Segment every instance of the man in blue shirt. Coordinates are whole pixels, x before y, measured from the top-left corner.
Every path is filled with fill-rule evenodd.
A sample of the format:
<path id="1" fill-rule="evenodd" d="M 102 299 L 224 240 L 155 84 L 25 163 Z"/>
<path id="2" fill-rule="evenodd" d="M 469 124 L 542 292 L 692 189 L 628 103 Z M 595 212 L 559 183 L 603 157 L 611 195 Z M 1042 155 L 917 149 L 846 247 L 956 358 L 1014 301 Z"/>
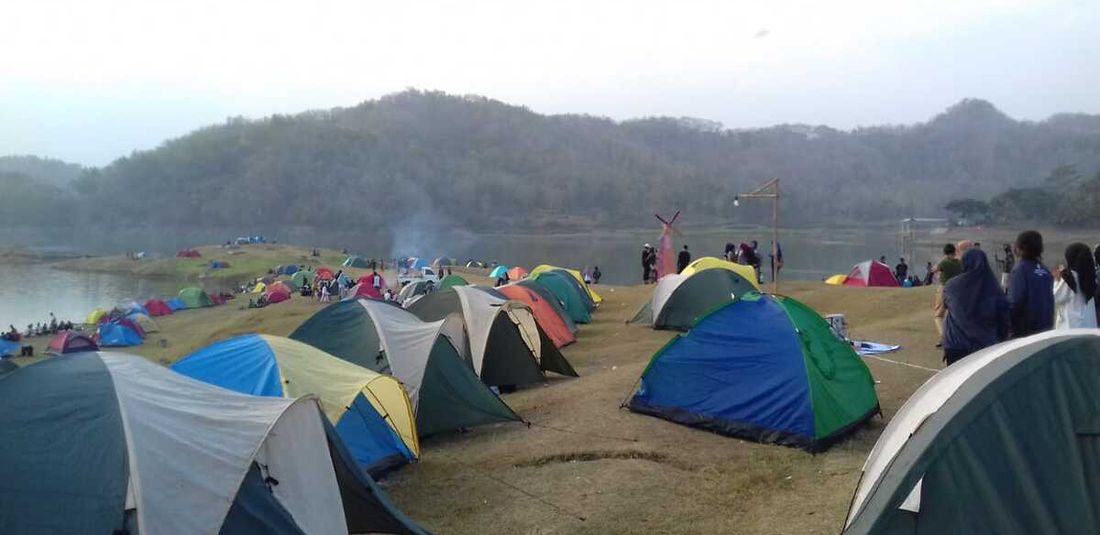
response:
<path id="1" fill-rule="evenodd" d="M 1051 272 L 1040 262 L 1043 250 L 1042 235 L 1035 231 L 1025 231 L 1018 236 L 1015 246 L 1019 260 L 1010 274 L 1008 298 L 1012 325 L 1012 338 L 1019 338 L 1052 329 L 1054 324 L 1053 279 Z"/>

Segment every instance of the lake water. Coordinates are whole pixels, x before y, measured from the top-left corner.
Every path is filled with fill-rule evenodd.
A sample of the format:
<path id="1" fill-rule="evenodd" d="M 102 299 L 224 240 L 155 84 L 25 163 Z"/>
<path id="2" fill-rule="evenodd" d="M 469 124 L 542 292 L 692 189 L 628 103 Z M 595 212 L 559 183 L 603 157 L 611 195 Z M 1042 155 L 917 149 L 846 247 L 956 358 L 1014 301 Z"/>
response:
<path id="1" fill-rule="evenodd" d="M 641 278 L 640 251 L 643 243 L 657 244 L 656 232 L 635 232 L 532 237 L 504 235 L 484 236 L 465 234 L 445 237 L 412 233 L 395 250 L 375 256 L 420 255 L 425 257 L 452 256 L 463 262 L 471 258 L 527 267 L 545 263 L 578 268 L 598 265 L 603 273 L 603 283 L 620 285 L 637 284 Z M 41 265 L 0 265 L 0 273 L 9 284 L 0 284 L 0 328 L 12 323 L 22 330 L 30 322 L 46 321 L 51 311 L 61 320 L 81 321 L 95 307 L 108 308 L 123 301 L 173 296 L 183 284 L 178 281 L 141 279 L 107 274 L 64 271 Z M 891 232 L 854 234 L 825 240 L 826 232 L 803 232 L 781 234 L 785 264 L 780 277 L 787 280 L 820 280 L 834 273 L 846 273 L 854 263 L 885 254 L 892 263 L 897 261 L 896 235 Z M 686 230 L 674 240 L 676 248 L 688 243 L 694 257 L 723 254 L 725 242 L 758 240 L 765 255 L 763 269 L 768 271 L 767 254 L 771 234 L 768 230 L 719 232 Z M 347 236 L 330 246 L 345 247 L 368 257 L 377 247 L 370 237 Z M 930 250 L 918 254 L 918 263 L 910 262 L 914 273 L 923 276 L 923 263 L 934 258 L 934 251 Z"/>

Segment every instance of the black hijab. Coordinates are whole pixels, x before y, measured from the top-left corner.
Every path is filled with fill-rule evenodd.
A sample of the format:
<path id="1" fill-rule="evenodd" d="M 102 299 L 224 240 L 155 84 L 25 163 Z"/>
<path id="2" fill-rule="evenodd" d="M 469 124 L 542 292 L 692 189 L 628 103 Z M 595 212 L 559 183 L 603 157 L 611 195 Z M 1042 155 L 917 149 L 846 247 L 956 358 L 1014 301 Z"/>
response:
<path id="1" fill-rule="evenodd" d="M 1088 246 L 1082 243 L 1073 243 L 1066 249 L 1065 256 L 1067 270 L 1062 271 L 1062 277 L 1068 287 L 1076 293 L 1082 294 L 1087 301 L 1093 299 L 1096 295 L 1097 286 L 1095 261 L 1093 255 Z M 1068 271 L 1073 271 L 1077 276 L 1077 281 Z"/>
<path id="2" fill-rule="evenodd" d="M 981 249 L 973 248 L 967 250 L 963 256 L 963 272 L 951 279 L 945 287 L 945 300 L 948 304 L 950 317 L 963 331 L 977 334 L 996 326 L 997 317 L 1007 306 L 1007 302 L 999 284 L 988 263 L 988 258 Z"/>

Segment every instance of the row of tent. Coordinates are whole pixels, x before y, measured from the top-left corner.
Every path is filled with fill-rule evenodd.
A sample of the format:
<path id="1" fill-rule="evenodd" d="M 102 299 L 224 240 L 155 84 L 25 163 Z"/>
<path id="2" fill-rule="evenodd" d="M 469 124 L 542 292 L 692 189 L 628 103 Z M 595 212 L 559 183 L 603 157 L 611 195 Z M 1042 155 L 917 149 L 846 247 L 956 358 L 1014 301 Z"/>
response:
<path id="1" fill-rule="evenodd" d="M 178 311 L 223 305 L 226 301 L 222 296 L 208 293 L 197 287 L 188 287 L 183 289 L 173 298 L 166 301 L 158 299 L 149 299 L 144 303 L 130 302 L 121 304 L 110 310 L 96 308 L 86 316 L 84 324 L 95 327 L 95 333 L 90 339 L 99 347 L 128 347 L 141 345 L 149 332 L 157 332 L 159 327 L 153 318 L 170 315 Z M 53 341 L 48 345 L 48 351 L 54 354 L 62 354 L 73 352 L 60 334 L 54 341 L 58 341 L 55 348 Z M 60 333 L 75 340 L 82 336 L 77 333 Z M 84 346 L 78 343 L 75 347 L 79 348 Z"/>

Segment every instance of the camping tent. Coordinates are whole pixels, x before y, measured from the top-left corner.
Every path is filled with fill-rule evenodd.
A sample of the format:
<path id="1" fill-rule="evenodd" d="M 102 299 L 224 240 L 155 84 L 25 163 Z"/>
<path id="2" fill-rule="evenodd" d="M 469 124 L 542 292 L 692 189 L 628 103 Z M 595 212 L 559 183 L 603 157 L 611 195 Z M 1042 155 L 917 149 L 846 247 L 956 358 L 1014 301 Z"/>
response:
<path id="1" fill-rule="evenodd" d="M 176 257 L 179 258 L 198 258 L 202 256 L 197 250 L 193 249 L 184 249 L 177 252 Z"/>
<path id="2" fill-rule="evenodd" d="M 1008 534 L 1053 533 L 1095 533 L 1100 527 L 1097 513 L 1097 486 L 1100 476 L 1100 332 L 1091 329 L 1053 331 L 1000 344 L 973 354 L 939 372 L 920 387 L 891 419 L 867 459 L 847 516 L 845 534 L 991 533 Z"/>
<path id="3" fill-rule="evenodd" d="M 129 320 L 140 327 L 144 333 L 159 332 L 159 327 L 151 317 L 147 315 L 139 313 L 132 313 L 125 318 Z"/>
<path id="4" fill-rule="evenodd" d="M 265 293 L 265 298 L 268 304 L 275 304 L 280 303 L 286 301 L 290 299 L 290 295 L 288 292 L 280 290 L 276 290 Z"/>
<path id="5" fill-rule="evenodd" d="M 335 277 L 335 273 L 329 268 L 322 267 L 315 270 L 315 277 L 321 280 L 331 280 Z"/>
<path id="6" fill-rule="evenodd" d="M 313 397 L 287 399 L 247 396 L 195 381 L 139 357 L 103 351 L 47 360 L 20 369 L 0 381 L 0 445 L 0 517 L 4 533 L 111 533 L 174 534 L 313 533 L 330 535 L 367 532 L 418 534 L 424 532 L 393 507 L 375 483 L 356 466 Z M 58 441 L 62 437 L 80 437 L 79 441 Z"/>
<path id="7" fill-rule="evenodd" d="M 370 472 L 377 473 L 415 459 L 420 455 L 411 405 L 401 383 L 392 377 L 379 374 L 328 354 L 309 345 L 286 338 L 266 335 L 245 335 L 218 342 L 194 352 L 173 364 L 172 369 L 184 375 L 228 389 L 252 395 L 294 398 L 311 393 L 318 396 L 327 415 L 359 463 Z"/>
<path id="8" fill-rule="evenodd" d="M 724 434 L 760 441 L 795 446 L 811 451 L 823 450 L 879 411 L 873 380 L 868 368 L 850 346 L 834 337 L 827 323 L 815 312 L 794 299 L 749 293 L 697 321 L 689 332 L 679 335 L 658 351 L 642 374 L 640 385 L 628 405 L 631 410 Z"/>
<path id="9" fill-rule="evenodd" d="M 173 313 L 178 311 L 187 309 L 187 307 L 183 300 L 179 297 L 175 297 L 165 302 Z"/>
<path id="10" fill-rule="evenodd" d="M 134 301 L 128 301 L 120 304 L 114 308 L 124 316 L 128 316 L 135 313 L 141 313 L 139 314 L 149 315 L 148 310 L 141 304 Z"/>
<path id="11" fill-rule="evenodd" d="M 12 359 L 6 359 L 0 358 L 0 378 L 19 369 L 20 367 L 14 363 Z M 0 341 L 0 347 L 10 342 L 4 341 Z"/>
<path id="12" fill-rule="evenodd" d="M 313 283 L 315 276 L 314 272 L 310 271 L 298 271 L 291 276 L 289 282 L 296 288 L 300 288 L 305 285 L 310 285 Z"/>
<path id="13" fill-rule="evenodd" d="M 529 277 L 536 277 L 543 273 L 556 271 L 568 274 L 578 285 L 581 289 L 582 293 L 593 303 L 593 306 L 600 304 L 603 298 L 593 290 L 584 281 L 582 274 L 576 270 L 547 265 L 538 265 L 529 272 Z"/>
<path id="14" fill-rule="evenodd" d="M 835 274 L 824 280 L 825 284 L 837 286 L 844 285 L 845 281 L 847 280 L 847 276 L 843 274 Z"/>
<path id="15" fill-rule="evenodd" d="M 208 295 L 200 288 L 196 287 L 189 287 L 181 290 L 178 295 L 178 299 L 184 304 L 185 308 L 189 309 L 207 307 L 213 306 Z"/>
<path id="16" fill-rule="evenodd" d="M 359 256 L 353 256 L 348 256 L 342 264 L 345 267 L 363 268 L 364 269 L 369 268 L 369 264 L 366 260 Z"/>
<path id="17" fill-rule="evenodd" d="M 445 331 L 445 321 L 423 322 L 407 311 L 387 303 L 364 299 L 354 299 L 334 303 L 320 310 L 295 330 L 290 337 L 360 366 L 382 373 L 393 375 L 404 384 L 414 408 L 417 430 L 421 437 L 471 426 L 521 420 L 503 401 L 478 379 L 455 348 Z"/>
<path id="18" fill-rule="evenodd" d="M 218 293 L 207 293 L 208 298 L 210 301 L 212 306 L 220 306 L 226 304 L 227 300 L 222 294 Z"/>
<path id="19" fill-rule="evenodd" d="M 267 289 L 267 285 L 263 281 L 259 281 L 251 288 L 250 292 L 254 294 L 260 294 L 264 293 Z"/>
<path id="20" fill-rule="evenodd" d="M 847 276 L 843 284 L 844 286 L 865 287 L 899 287 L 898 281 L 894 277 L 890 267 L 878 261 L 873 260 L 869 260 L 855 265 Z"/>
<path id="21" fill-rule="evenodd" d="M 529 307 L 539 325 L 556 347 L 560 348 L 575 342 L 576 338 L 563 317 L 564 311 L 559 315 L 560 308 L 555 308 L 551 300 L 543 297 L 530 288 L 516 284 L 510 284 L 495 288 L 504 298 L 523 302 Z"/>
<path id="22" fill-rule="evenodd" d="M 558 299 L 556 295 L 545 286 L 530 280 L 524 280 L 510 283 L 513 285 L 520 286 L 532 291 L 537 294 L 553 307 L 558 316 L 562 318 L 571 333 L 576 334 L 579 330 L 576 324 L 572 319 L 569 313 L 562 302 Z"/>
<path id="23" fill-rule="evenodd" d="M 498 265 L 493 269 L 489 272 L 488 277 L 496 279 L 502 278 L 506 276 L 508 272 L 508 267 L 504 265 Z"/>
<path id="24" fill-rule="evenodd" d="M 356 282 L 355 297 L 365 297 L 375 299 L 382 299 L 383 293 L 387 288 L 387 284 L 384 278 L 380 273 L 374 272 L 361 276 Z M 379 286 L 376 290 L 374 286 L 374 275 L 378 277 Z"/>
<path id="25" fill-rule="evenodd" d="M 21 348 L 20 344 L 17 342 L 1 339 L 0 340 L 0 360 L 4 357 L 16 354 Z M 0 371 L 0 375 L 4 372 Z M 7 362 L 5 361 L 0 361 L 1 362 Z"/>
<path id="26" fill-rule="evenodd" d="M 51 339 L 47 346 L 46 352 L 49 354 L 58 355 L 89 351 L 97 351 L 98 347 L 94 340 L 82 334 L 67 330 L 60 332 Z"/>
<path id="27" fill-rule="evenodd" d="M 165 301 L 158 299 L 149 299 L 144 305 L 150 316 L 155 317 L 168 315 L 172 315 L 172 310 Z"/>
<path id="28" fill-rule="evenodd" d="M 644 304 L 632 322 L 637 323 L 647 323 L 658 329 L 666 329 L 686 331 L 693 325 L 695 320 L 717 307 L 734 300 L 747 293 L 756 291 L 756 286 L 735 271 L 723 269 L 709 269 L 695 272 L 691 275 L 671 274 L 661 278 L 654 290 L 651 299 Z"/>
<path id="29" fill-rule="evenodd" d="M 508 275 L 510 281 L 518 281 L 525 278 L 530 274 L 527 270 L 523 268 L 518 266 L 514 266 L 507 271 Z"/>
<path id="30" fill-rule="evenodd" d="M 431 293 L 411 304 L 407 309 L 424 321 L 436 321 L 452 318 L 460 319 L 464 327 L 465 343 L 456 345 L 484 383 L 493 386 L 529 384 L 544 381 L 543 371 L 551 371 L 564 375 L 576 377 L 576 373 L 553 343 L 543 344 L 544 334 L 526 304 L 497 297 L 476 287 L 461 286 Z"/>
<path id="31" fill-rule="evenodd" d="M 127 325 L 120 324 L 119 322 L 107 322 L 99 325 L 96 336 L 98 346 L 103 347 L 129 347 L 143 344 L 143 338 L 140 333 Z"/>
<path id="32" fill-rule="evenodd" d="M 440 281 L 439 286 L 440 289 L 445 289 L 454 286 L 466 286 L 470 284 L 466 279 L 458 275 L 453 275 L 453 274 L 445 277 Z"/>
<path id="33" fill-rule="evenodd" d="M 420 258 L 412 257 L 408 259 L 408 267 L 413 270 L 421 270 L 430 266 L 427 261 Z"/>
<path id="34" fill-rule="evenodd" d="M 403 286 L 398 294 L 398 302 L 407 307 L 413 300 L 436 290 L 434 281 L 413 281 Z"/>
<path id="35" fill-rule="evenodd" d="M 210 269 L 225 269 L 231 267 L 229 262 L 218 260 L 212 260 L 209 265 Z"/>
<path id="36" fill-rule="evenodd" d="M 755 269 L 751 266 L 739 264 L 715 257 L 701 257 L 691 262 L 680 274 L 689 277 L 697 273 L 713 269 L 722 269 L 734 272 L 750 283 L 759 290 Z"/>
<path id="37" fill-rule="evenodd" d="M 294 292 L 293 288 L 286 283 L 282 281 L 277 281 L 268 285 L 266 291 L 269 293 L 278 291 L 283 292 L 289 294 Z"/>
<path id="38" fill-rule="evenodd" d="M 591 323 L 591 313 L 587 303 L 591 303 L 579 291 L 569 275 L 558 272 L 548 272 L 540 275 L 530 277 L 521 282 L 521 284 L 533 283 L 544 287 L 553 294 L 575 323 Z"/>
<path id="39" fill-rule="evenodd" d="M 109 315 L 109 311 L 101 308 L 96 308 L 86 316 L 85 324 L 91 325 L 95 325 L 99 323 L 102 318 Z"/>

